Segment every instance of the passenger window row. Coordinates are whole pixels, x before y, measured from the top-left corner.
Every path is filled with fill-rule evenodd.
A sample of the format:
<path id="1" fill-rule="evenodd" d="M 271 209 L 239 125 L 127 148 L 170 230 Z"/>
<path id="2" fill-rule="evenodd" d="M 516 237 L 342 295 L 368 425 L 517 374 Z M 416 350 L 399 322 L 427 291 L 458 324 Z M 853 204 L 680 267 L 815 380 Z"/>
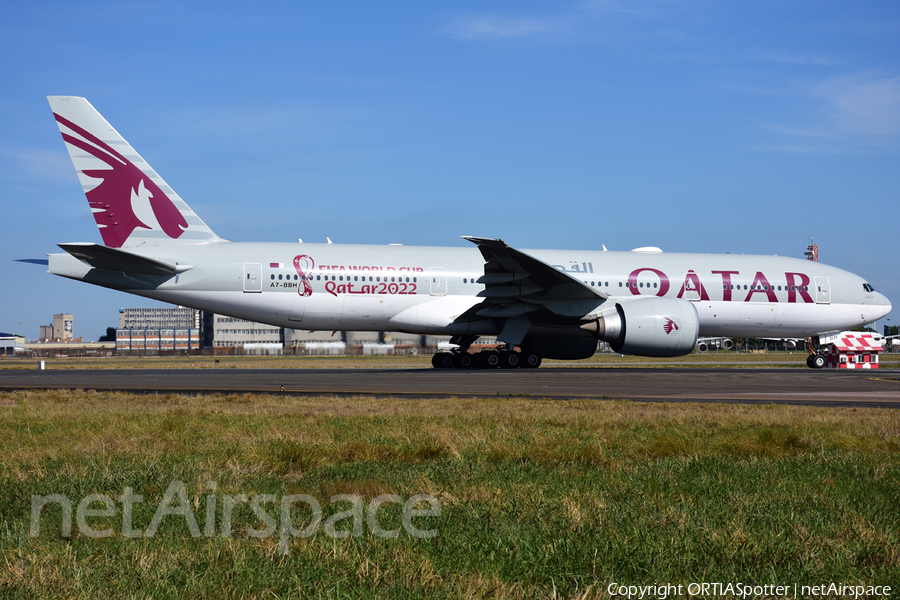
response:
<path id="1" fill-rule="evenodd" d="M 302 276 L 277 274 L 279 275 L 271 274 L 270 276 L 271 280 L 297 280 L 320 281 L 324 279 L 326 281 L 351 281 L 351 275 L 323 275 L 318 275 L 314 276 L 310 275 L 304 275 Z M 417 283 L 417 277 L 405 277 L 369 276 L 368 279 L 369 282 L 410 282 Z M 352 281 L 367 281 L 366 276 L 357 276 L 352 276 Z"/>

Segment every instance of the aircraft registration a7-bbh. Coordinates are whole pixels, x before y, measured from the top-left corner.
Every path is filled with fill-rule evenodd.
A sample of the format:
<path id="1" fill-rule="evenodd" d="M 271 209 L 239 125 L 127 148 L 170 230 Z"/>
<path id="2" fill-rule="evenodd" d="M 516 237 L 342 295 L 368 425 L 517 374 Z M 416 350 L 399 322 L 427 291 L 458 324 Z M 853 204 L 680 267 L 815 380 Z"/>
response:
<path id="1" fill-rule="evenodd" d="M 671 358 L 692 352 L 700 336 L 805 338 L 857 328 L 882 318 L 892 309 L 888 300 L 861 277 L 843 270 L 801 259 L 772 256 L 675 254 L 648 247 L 627 252 L 571 250 L 518 250 L 497 239 L 465 236 L 472 248 L 233 242 L 217 236 L 83 97 L 52 96 L 49 101 L 104 242 L 59 244 L 65 253 L 48 255 L 49 273 L 166 302 L 281 327 L 308 330 L 389 331 L 450 336 L 458 350 L 436 354 L 434 367 L 538 367 L 543 358 L 582 359 L 594 354 L 599 339 L 621 354 Z M 496 336 L 500 349 L 469 353 L 470 345 L 480 336 Z M 823 356 L 812 354 L 807 363 L 814 367 L 825 365 Z"/>

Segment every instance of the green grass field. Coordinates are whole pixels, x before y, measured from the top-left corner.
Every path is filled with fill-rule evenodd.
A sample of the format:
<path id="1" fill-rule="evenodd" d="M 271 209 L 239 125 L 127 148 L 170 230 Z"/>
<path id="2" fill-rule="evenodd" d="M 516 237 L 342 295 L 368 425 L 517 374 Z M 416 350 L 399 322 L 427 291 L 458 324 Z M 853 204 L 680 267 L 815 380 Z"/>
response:
<path id="1" fill-rule="evenodd" d="M 509 398 L 417 400 L 246 395 L 184 396 L 60 391 L 0 393 L 0 598 L 190 597 L 211 598 L 379 597 L 384 598 L 606 598 L 608 584 L 731 582 L 808 585 L 832 582 L 890 585 L 900 583 L 900 412 L 874 409 L 567 401 Z M 400 531 L 394 539 L 375 535 L 364 513 L 358 537 L 352 534 L 353 518 L 337 514 L 354 508 L 350 502 L 329 502 L 336 495 L 357 495 L 365 511 L 374 497 L 432 495 L 440 504 L 440 516 L 415 517 L 417 529 L 437 529 L 435 538 L 414 538 L 402 525 L 400 504 L 385 504 L 376 515 L 380 528 Z M 73 522 L 71 537 L 62 536 L 62 510 L 54 503 L 41 509 L 38 536 L 30 536 L 32 496 L 65 495 L 74 507 L 93 493 L 110 497 L 116 515 L 86 517 L 93 530 L 111 529 L 110 537 L 92 538 Z M 323 525 L 311 537 L 278 537 L 280 501 L 298 493 L 315 498 L 344 538 L 333 537 Z M 165 516 L 153 537 L 124 537 L 123 498 L 127 488 L 144 499 L 132 509 L 131 529 L 147 529 L 172 482 L 181 482 L 199 530 L 194 538 L 183 514 Z M 246 502 L 233 505 L 230 535 L 222 535 L 225 497 L 256 499 L 274 520 L 268 536 L 266 523 Z M 287 524 L 299 530 L 311 522 L 311 511 L 297 503 Z"/>

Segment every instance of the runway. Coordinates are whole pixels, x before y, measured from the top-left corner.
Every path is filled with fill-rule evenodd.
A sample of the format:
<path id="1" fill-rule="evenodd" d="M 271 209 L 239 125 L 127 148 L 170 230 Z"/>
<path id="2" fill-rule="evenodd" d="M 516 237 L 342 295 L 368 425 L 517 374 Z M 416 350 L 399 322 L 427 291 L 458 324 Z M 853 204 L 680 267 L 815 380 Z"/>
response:
<path id="1" fill-rule="evenodd" d="M 521 370 L 460 370 L 355 368 L 351 369 L 207 369 L 36 370 L 0 370 L 0 390 L 7 391 L 27 389 L 82 389 L 157 393 L 228 393 L 242 392 L 353 395 L 374 394 L 407 397 L 464 397 L 511 396 L 556 399 L 594 398 L 652 401 L 801 404 L 823 406 L 855 406 L 900 408 L 900 369 L 845 371 L 794 369 L 736 369 L 658 368 L 622 369 L 581 368 Z"/>

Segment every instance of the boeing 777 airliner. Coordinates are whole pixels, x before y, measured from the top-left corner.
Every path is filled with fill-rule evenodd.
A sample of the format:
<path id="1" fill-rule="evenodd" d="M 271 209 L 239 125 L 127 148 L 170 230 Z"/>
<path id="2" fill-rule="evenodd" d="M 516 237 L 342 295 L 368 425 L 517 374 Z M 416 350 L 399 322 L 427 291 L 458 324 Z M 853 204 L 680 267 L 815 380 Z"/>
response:
<path id="1" fill-rule="evenodd" d="M 51 96 L 49 102 L 104 242 L 59 244 L 65 253 L 48 255 L 49 273 L 170 303 L 287 328 L 310 330 L 394 331 L 450 336 L 458 350 L 434 356 L 434 367 L 538 367 L 543 358 L 582 359 L 594 354 L 598 340 L 605 340 L 619 353 L 670 358 L 691 353 L 700 336 L 803 338 L 853 329 L 888 315 L 891 303 L 862 278 L 844 270 L 805 260 L 770 256 L 684 254 L 664 253 L 657 248 L 640 248 L 630 252 L 514 249 L 499 239 L 466 236 L 472 248 L 233 242 L 218 237 L 83 97 Z M 468 349 L 479 336 L 496 336 L 501 348 L 473 354 Z M 814 368 L 824 365 L 823 356 L 812 354 L 807 363 Z"/>

